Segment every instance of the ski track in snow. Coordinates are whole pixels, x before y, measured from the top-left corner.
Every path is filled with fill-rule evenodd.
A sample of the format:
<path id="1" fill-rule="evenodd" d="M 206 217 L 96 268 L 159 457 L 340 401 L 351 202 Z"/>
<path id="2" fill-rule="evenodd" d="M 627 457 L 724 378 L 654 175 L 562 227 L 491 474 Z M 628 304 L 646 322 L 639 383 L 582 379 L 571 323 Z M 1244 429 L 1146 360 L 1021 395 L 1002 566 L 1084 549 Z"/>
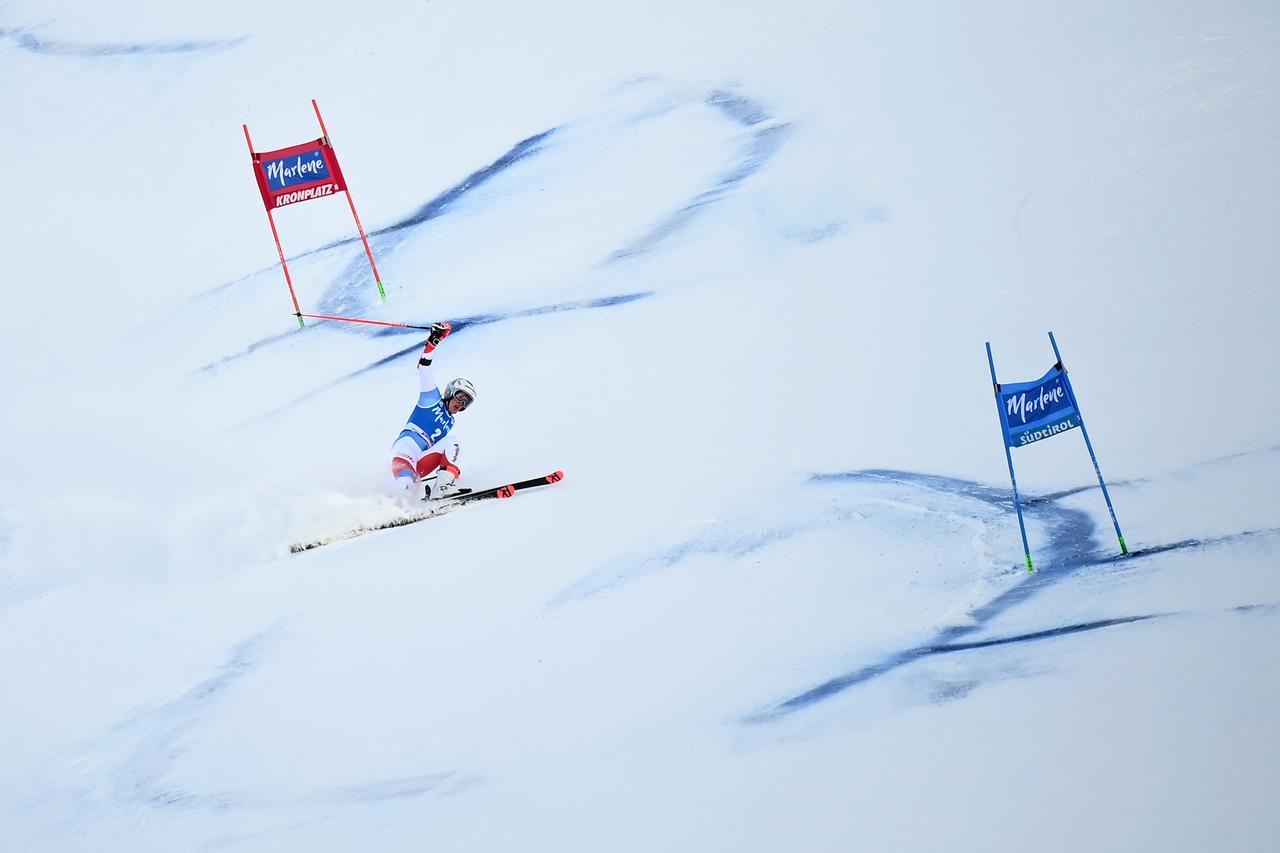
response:
<path id="1" fill-rule="evenodd" d="M 782 148 L 792 132 L 791 123 L 774 121 L 771 113 L 757 101 L 722 86 L 703 98 L 702 102 L 736 126 L 751 131 L 729 167 L 714 182 L 644 233 L 611 253 L 594 266 L 603 267 L 650 253 L 678 232 L 688 227 L 702 211 L 726 198 L 752 176 L 762 170 Z M 466 196 L 546 151 L 569 126 L 556 126 L 521 140 L 500 157 L 439 194 L 396 222 L 367 234 L 376 259 L 385 264 L 421 228 L 457 209 Z M 315 313 L 334 315 L 361 311 L 369 289 L 372 274 L 362 250 L 356 251 L 360 238 L 350 236 L 289 257 L 291 261 L 349 248 L 354 251 L 345 268 L 324 287 Z M 543 306 L 505 314 L 479 315 L 458 320 L 459 324 L 477 324 L 556 311 L 619 304 L 640 294 Z M 300 330 L 295 329 L 248 344 L 245 348 L 198 370 L 207 370 L 243 358 L 267 346 L 283 341 Z M 845 223 L 834 222 L 788 235 L 803 242 L 814 242 L 838 233 Z M 194 297 L 192 303 L 204 300 L 277 269 L 274 264 Z M 378 336 L 403 333 L 354 324 L 337 324 L 339 333 Z M 624 125 L 650 120 L 686 102 L 680 99 L 657 111 L 651 110 L 632 115 Z M 868 221 L 884 221 L 883 212 L 876 210 L 863 217 Z M 407 351 L 398 351 L 385 359 L 392 360 Z"/>
<path id="2" fill-rule="evenodd" d="M 429 201 L 406 217 L 391 225 L 368 235 L 376 258 L 386 262 L 416 233 L 417 229 L 446 214 L 463 198 L 505 172 L 545 150 L 545 143 L 562 128 L 551 128 L 519 142 L 501 157 Z M 363 304 L 361 295 L 369 285 L 371 272 L 362 251 L 352 258 L 343 272 L 333 280 L 318 301 L 319 313 L 338 314 Z M 349 245 L 359 242 L 358 238 L 347 238 L 340 245 Z"/>
<path id="3" fill-rule="evenodd" d="M 723 199 L 745 180 L 760 171 L 775 156 L 785 143 L 791 131 L 789 123 L 776 123 L 752 132 L 748 141 L 741 147 L 737 162 L 710 187 L 703 191 L 660 222 L 645 235 L 610 254 L 600 265 L 604 266 L 649 252 L 674 234 L 688 226 L 703 209 Z M 734 123 L 751 128 L 773 118 L 764 106 L 744 96 L 722 89 L 716 89 L 704 101 Z"/>
<path id="4" fill-rule="evenodd" d="M 265 796 L 245 791 L 202 791 L 173 784 L 165 778 L 199 739 L 197 729 L 219 713 L 219 704 L 261 661 L 271 638 L 263 632 L 236 644 L 226 661 L 208 677 L 173 700 L 153 709 L 139 709 L 98 736 L 80 743 L 48 762 L 41 776 L 50 781 L 13 799 L 8 815 L 45 817 L 51 831 L 64 832 L 70 827 L 113 810 L 225 813 L 234 811 L 319 810 L 325 813 L 304 823 L 323 821 L 349 808 L 429 796 L 449 796 L 476 785 L 478 779 L 449 771 L 318 788 L 284 796 Z M 234 836 L 210 841 L 214 849 L 245 840 L 252 836 Z M 294 828 L 300 823 L 295 820 L 257 835 Z"/>
<path id="5" fill-rule="evenodd" d="M 1037 551 L 1046 555 L 1035 574 L 1028 573 L 1019 583 L 968 613 L 971 623 L 941 628 L 927 643 L 887 654 L 878 661 L 837 676 L 761 710 L 745 715 L 740 722 L 751 725 L 774 722 L 833 697 L 854 687 L 928 657 L 981 648 L 1035 641 L 1173 616 L 1177 614 L 1145 614 L 1062 626 L 1010 637 L 964 643 L 960 638 L 979 632 L 1006 611 L 1074 575 L 1083 568 L 1130 563 L 1139 559 L 1173 551 L 1206 548 L 1280 533 L 1280 528 L 1241 532 L 1225 536 L 1160 544 L 1132 551 L 1126 556 L 1103 552 L 1095 539 L 1096 525 L 1086 512 L 1056 505 L 1061 498 L 1098 488 L 1092 485 L 1026 500 L 1023 513 L 1044 523 L 1050 541 Z M 914 485 L 924 490 L 964 496 L 1003 510 L 1007 518 L 1014 513 L 1010 492 L 967 480 L 902 471 L 877 469 L 815 476 L 815 482 L 891 482 Z M 1271 605 L 1249 605 L 1236 611 Z"/>
<path id="6" fill-rule="evenodd" d="M 804 521 L 760 529 L 733 521 L 721 523 L 699 536 L 637 561 L 625 561 L 607 566 L 574 583 L 553 597 L 546 605 L 547 610 L 554 610 L 572 602 L 588 599 L 613 590 L 653 573 L 666 570 L 689 558 L 700 555 L 721 555 L 736 559 L 744 558 L 762 549 L 818 529 L 862 519 L 861 515 L 850 507 L 836 507 Z"/>
<path id="7" fill-rule="evenodd" d="M 829 679 L 740 719 L 747 725 L 775 722 L 880 676 L 932 656 L 1048 639 L 1182 615 L 1178 613 L 1141 614 L 1064 625 L 1012 636 L 965 642 L 961 639 L 984 630 L 1000 615 L 1089 567 L 1105 566 L 1126 569 L 1136 561 L 1162 553 L 1207 548 L 1280 534 L 1280 528 L 1242 531 L 1225 536 L 1189 539 L 1152 545 L 1123 556 L 1097 540 L 1097 526 L 1088 512 L 1060 505 L 1063 499 L 1099 488 L 1093 484 L 1024 499 L 1023 508 L 1028 520 L 1042 523 L 1049 540 L 1037 549 L 1038 572 L 1022 574 L 1020 566 L 1009 569 L 1023 576 L 1015 585 L 968 612 L 968 623 L 941 628 L 925 643 L 885 654 L 880 660 Z M 615 562 L 598 569 L 551 598 L 544 607 L 548 613 L 569 604 L 599 596 L 700 555 L 720 555 L 736 561 L 778 543 L 829 527 L 865 521 L 855 507 L 869 496 L 856 491 L 843 502 L 791 523 L 759 527 L 741 519 L 722 521 L 697 536 L 646 557 Z M 1004 521 L 1013 524 L 1012 492 L 970 480 L 891 469 L 867 469 L 855 471 L 812 475 L 808 483 L 819 488 L 836 484 L 872 485 L 882 483 L 912 487 L 923 495 L 920 505 L 928 512 L 953 512 L 929 503 L 929 492 L 975 501 Z M 1148 484 L 1146 479 L 1111 482 L 1112 487 Z M 1241 612 L 1275 605 L 1259 604 L 1234 609 Z M 1250 454 L 1238 454 L 1201 464 L 1197 467 Z M 982 515 L 968 516 L 981 523 Z"/>
<path id="8" fill-rule="evenodd" d="M 484 325 L 544 314 L 613 307 L 626 304 L 653 296 L 654 291 L 624 294 L 597 299 L 555 304 L 509 312 L 490 314 L 474 315 L 450 321 L 454 329 L 451 336 L 469 327 Z M 379 337 L 391 335 L 400 336 L 411 334 L 415 337 L 413 343 L 358 369 L 334 379 L 282 405 L 242 422 L 240 426 L 274 416 L 305 400 L 345 382 L 384 366 L 398 362 L 403 357 L 420 349 L 423 345 L 423 332 L 419 330 L 384 329 L 373 334 Z M 212 371 L 218 365 L 209 365 L 196 372 Z M 296 329 L 286 334 L 295 334 L 301 331 Z"/>
<path id="9" fill-rule="evenodd" d="M 247 40 L 247 35 L 235 38 L 133 43 L 82 43 L 42 38 L 32 33 L 33 27 L 0 28 L 0 39 L 6 39 L 25 51 L 43 55 L 98 59 L 97 58 L 139 57 L 209 53 L 232 49 Z"/>
<path id="10" fill-rule="evenodd" d="M 536 306 L 512 311 L 470 315 L 450 320 L 455 335 L 469 327 L 489 324 L 547 314 L 617 306 L 653 296 L 656 290 L 607 296 L 596 299 L 580 300 Z M 324 387 L 329 387 L 395 360 L 419 347 L 424 337 L 423 330 L 394 327 L 381 327 L 374 331 L 365 331 L 370 337 L 395 337 L 412 336 L 418 343 L 379 359 L 366 366 L 335 380 Z M 303 333 L 302 329 L 295 329 L 255 342 L 242 351 L 195 369 L 190 375 L 212 372 L 258 350 L 288 340 L 291 336 Z M 312 328 L 340 332 L 348 328 L 340 323 L 321 321 Z M 431 321 L 423 321 L 414 325 L 427 325 Z"/>
<path id="11" fill-rule="evenodd" d="M 727 88 L 718 88 L 705 97 L 704 103 L 733 123 L 752 130 L 752 135 L 740 149 L 734 164 L 708 188 L 700 192 L 642 236 L 611 253 L 597 265 L 603 266 L 650 251 L 663 241 L 689 224 L 700 210 L 724 198 L 748 178 L 761 170 L 781 150 L 791 131 L 790 123 L 778 122 L 763 128 L 755 127 L 774 118 L 761 103 Z M 448 213 L 467 195 L 516 166 L 545 151 L 568 126 L 556 126 L 520 141 L 499 158 L 438 195 L 407 216 L 388 226 L 368 233 L 378 258 L 388 257 L 412 235 L 406 232 Z M 327 314 L 350 305 L 350 289 L 364 290 L 368 284 L 367 262 L 360 253 L 331 284 L 320 301 Z M 683 101 L 673 101 L 656 110 L 645 110 L 624 121 L 625 126 L 633 126 L 663 115 L 681 105 Z M 352 236 L 289 258 L 294 260 L 359 243 L 359 239 Z M 275 265 L 255 272 L 240 281 L 275 269 Z M 829 234 L 839 229 L 828 225 Z"/>
<path id="12" fill-rule="evenodd" d="M 670 568 L 685 559 L 699 554 L 720 554 L 735 558 L 745 557 L 767 546 L 828 526 L 860 521 L 863 517 L 855 508 L 867 495 L 855 492 L 847 498 L 847 505 L 836 505 L 800 522 L 761 530 L 739 520 L 726 521 L 690 540 L 638 561 L 626 561 L 600 569 L 556 595 L 547 605 L 554 609 L 576 599 L 584 599 L 624 585 L 652 572 Z M 854 483 L 858 484 L 884 482 L 912 486 L 922 490 L 975 499 L 1000 511 L 1012 511 L 1011 498 L 1007 492 L 975 482 L 909 472 L 874 469 L 860 471 L 812 475 L 810 484 Z M 1084 512 L 1050 506 L 1038 513 L 1051 523 L 1057 546 L 1078 553 L 1092 548 L 1093 523 Z M 951 510 L 921 503 L 927 511 L 954 514 Z M 977 515 L 963 518 L 982 521 Z"/>
<path id="13" fill-rule="evenodd" d="M 500 157 L 434 197 L 409 214 L 391 224 L 367 233 L 376 257 L 385 259 L 384 250 L 393 251 L 410 235 L 404 233 L 447 214 L 467 195 L 513 167 L 544 150 L 542 144 L 560 129 L 554 127 L 520 141 Z M 345 288 L 357 283 L 368 284 L 360 275 L 366 262 L 362 249 L 343 273 L 330 283 L 320 301 L 320 305 L 331 308 L 345 304 L 339 297 L 345 295 Z M 246 274 L 237 279 L 214 287 L 192 298 L 188 304 L 197 304 L 246 285 L 258 276 L 275 272 L 279 266 L 275 264 Z M 318 247 L 286 257 L 291 262 L 361 244 L 359 236 L 339 239 Z M 251 346 L 248 352 L 267 340 Z M 164 322 L 168 317 L 163 317 L 155 323 Z M 341 287 L 344 293 L 334 293 Z"/>
<path id="14" fill-rule="evenodd" d="M 925 659 L 946 654 L 1040 641 L 1108 628 L 1190 615 L 1184 611 L 1135 615 L 1077 623 L 1020 634 L 968 642 L 945 642 L 945 638 L 955 637 L 978 631 L 983 625 L 948 628 L 941 631 L 931 643 L 891 654 L 879 661 L 830 680 L 763 710 L 744 715 L 739 722 L 748 725 L 772 723 L 881 676 Z M 1238 614 L 1261 612 L 1273 613 L 1280 609 L 1280 603 L 1260 603 L 1239 606 L 1223 612 Z M 1208 543 L 1189 542 L 1158 549 L 1164 551 L 1187 547 L 1197 547 Z M 938 701 L 950 701 L 962 696 L 943 691 L 935 696 Z M 966 693 L 980 682 L 966 682 Z M 1219 542 L 1235 541 L 1238 537 L 1223 537 Z M 1144 551 L 1130 554 L 1137 557 L 1149 552 Z M 1267 533 L 1273 535 L 1280 533 L 1278 529 Z"/>

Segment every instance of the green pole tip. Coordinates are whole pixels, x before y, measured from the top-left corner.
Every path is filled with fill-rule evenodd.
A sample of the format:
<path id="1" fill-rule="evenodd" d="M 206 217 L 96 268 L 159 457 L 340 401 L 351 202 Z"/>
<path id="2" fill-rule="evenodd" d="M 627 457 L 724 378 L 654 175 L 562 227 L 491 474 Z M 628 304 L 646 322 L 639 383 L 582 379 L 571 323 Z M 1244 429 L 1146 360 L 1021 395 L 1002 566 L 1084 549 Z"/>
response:
<path id="1" fill-rule="evenodd" d="M 1119 538 L 1120 547 L 1121 545 L 1122 554 L 1127 556 L 1129 552 L 1128 553 L 1127 545 L 1122 535 Z"/>
<path id="2" fill-rule="evenodd" d="M 382 302 L 385 303 L 386 299 L 386 294 L 382 282 L 379 280 L 376 281 L 380 296 Z"/>
<path id="3" fill-rule="evenodd" d="M 1028 553 L 1026 556 L 1027 569 L 1029 573 L 1033 573 L 1037 570 L 1034 569 L 1031 556 Z"/>

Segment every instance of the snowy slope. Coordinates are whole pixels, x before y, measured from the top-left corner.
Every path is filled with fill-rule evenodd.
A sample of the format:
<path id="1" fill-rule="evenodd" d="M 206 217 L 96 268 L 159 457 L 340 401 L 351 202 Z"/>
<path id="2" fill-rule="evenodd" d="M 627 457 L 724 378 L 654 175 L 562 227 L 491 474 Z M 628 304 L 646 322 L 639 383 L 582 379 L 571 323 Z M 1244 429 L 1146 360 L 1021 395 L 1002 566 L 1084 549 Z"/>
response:
<path id="1" fill-rule="evenodd" d="M 0 438 L 0 850 L 771 850 L 1272 849 L 1280 620 L 1280 411 L 1269 388 L 1276 365 L 1280 15 L 1261 2 L 1103 4 L 653 3 L 627 10 L 582 3 L 266 6 L 236 2 L 193 9 L 17 1 L 0 8 L 0 76 L 0 150 L 9 164 L 0 340 L 8 403 Z M 291 557 L 287 544 L 399 512 L 387 490 L 387 449 L 414 400 L 415 331 L 316 321 L 298 330 L 238 127 L 246 121 L 260 150 L 315 138 L 310 98 L 319 100 L 389 290 L 382 305 L 342 201 L 291 206 L 277 217 L 303 310 L 414 324 L 452 320 L 437 375 L 471 377 L 481 396 L 459 422 L 465 483 L 479 486 L 565 469 L 555 488 Z M 1037 575 L 1025 573 L 982 344 L 991 340 L 1002 380 L 1032 379 L 1052 363 L 1046 330 L 1057 333 L 1130 547 L 1124 560 L 1077 433 L 1016 453 Z"/>

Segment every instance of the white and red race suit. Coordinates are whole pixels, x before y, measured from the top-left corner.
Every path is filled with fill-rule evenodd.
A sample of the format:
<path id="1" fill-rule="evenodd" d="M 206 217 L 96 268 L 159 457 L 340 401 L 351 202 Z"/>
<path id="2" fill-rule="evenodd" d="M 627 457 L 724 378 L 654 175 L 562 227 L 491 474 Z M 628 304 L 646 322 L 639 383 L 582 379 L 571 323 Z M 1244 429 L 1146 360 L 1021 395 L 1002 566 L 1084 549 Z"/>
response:
<path id="1" fill-rule="evenodd" d="M 440 469 L 448 470 L 455 478 L 461 473 L 456 464 L 460 454 L 460 446 L 453 432 L 455 418 L 449 412 L 434 378 L 429 354 L 436 348 L 429 342 L 424 348 L 417 367 L 420 391 L 417 402 L 404 427 L 392 445 L 391 474 L 403 488 L 428 476 Z"/>

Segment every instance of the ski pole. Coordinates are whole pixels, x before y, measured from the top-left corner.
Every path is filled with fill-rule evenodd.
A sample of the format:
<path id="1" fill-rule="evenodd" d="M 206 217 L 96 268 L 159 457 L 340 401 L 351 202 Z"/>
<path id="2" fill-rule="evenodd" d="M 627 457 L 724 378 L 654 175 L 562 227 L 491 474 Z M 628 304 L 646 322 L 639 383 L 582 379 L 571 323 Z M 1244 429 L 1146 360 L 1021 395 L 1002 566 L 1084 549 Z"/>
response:
<path id="1" fill-rule="evenodd" d="M 377 325 L 430 331 L 433 327 L 427 326 L 353 318 L 324 315 L 319 315 L 297 312 L 295 314 L 301 322 L 301 318 L 325 319 L 335 321 Z"/>
<path id="2" fill-rule="evenodd" d="M 266 211 L 286 281 L 295 309 L 295 314 L 301 327 L 305 327 L 299 305 L 285 257 L 271 210 L 268 205 Z M 242 126 L 251 156 L 256 171 L 258 167 L 258 156 L 254 149 L 246 123 Z"/>
<path id="3" fill-rule="evenodd" d="M 1089 454 L 1117 536 L 1122 553 L 1125 557 L 1129 553 L 1125 539 L 1121 531 L 1115 511 L 1093 447 L 1071 383 L 1065 367 L 1062 363 L 1062 358 L 1054 335 L 1051 330 L 1048 335 L 1063 376 L 1065 386 L 1070 403 L 1074 407 L 1079 418 L 1081 431 Z"/>
<path id="4" fill-rule="evenodd" d="M 1015 504 L 1028 572 L 1035 572 L 1029 547 L 1012 458 L 1006 434 L 1003 430 L 1004 418 L 1000 395 L 1000 385 L 997 379 L 990 342 L 986 342 L 986 349 L 999 417 L 1002 425 L 1002 436 L 1006 436 L 1006 440 L 1002 441 L 1006 455 Z"/>
<path id="5" fill-rule="evenodd" d="M 348 200 L 350 208 L 373 273 L 381 301 L 386 302 L 385 290 L 375 263 L 367 237 L 355 208 L 354 202 L 349 189 L 344 187 L 344 192 Z M 319 110 L 316 100 L 312 99 L 311 101 L 323 134 L 325 145 L 332 148 L 326 126 Z"/>

